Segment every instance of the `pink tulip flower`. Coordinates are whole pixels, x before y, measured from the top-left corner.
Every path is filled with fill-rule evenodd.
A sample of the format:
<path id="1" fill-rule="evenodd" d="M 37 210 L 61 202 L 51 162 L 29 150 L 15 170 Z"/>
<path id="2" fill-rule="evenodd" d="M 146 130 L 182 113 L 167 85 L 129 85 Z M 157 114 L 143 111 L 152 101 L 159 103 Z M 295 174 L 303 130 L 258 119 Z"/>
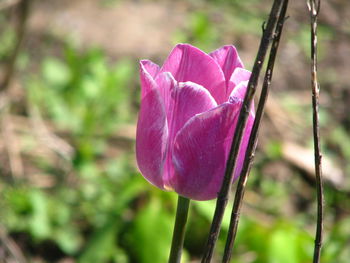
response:
<path id="1" fill-rule="evenodd" d="M 247 88 L 250 72 L 245 70 L 234 46 L 224 46 L 208 54 L 189 44 L 178 44 L 172 51 L 162 67 L 148 60 L 141 60 L 140 65 L 141 91 L 141 107 L 137 126 L 136 149 L 136 155 L 138 166 L 143 176 L 154 185 L 164 190 L 173 190 L 182 196 L 196 200 L 207 200 L 216 198 L 222 183 L 233 136 L 242 102 Z M 254 118 L 254 111 L 252 106 L 244 134 L 234 174 L 234 180 L 238 177 L 242 168 L 245 153 Z"/>

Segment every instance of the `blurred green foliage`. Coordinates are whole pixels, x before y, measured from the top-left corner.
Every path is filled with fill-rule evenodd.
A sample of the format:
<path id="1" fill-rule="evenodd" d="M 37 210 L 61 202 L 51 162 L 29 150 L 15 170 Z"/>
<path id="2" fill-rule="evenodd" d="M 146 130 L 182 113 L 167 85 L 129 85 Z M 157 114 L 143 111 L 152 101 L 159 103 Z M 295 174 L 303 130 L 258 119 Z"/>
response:
<path id="1" fill-rule="evenodd" d="M 67 48 L 65 54 L 65 60 L 63 61 L 53 57 L 48 57 L 43 61 L 42 70 L 42 79 L 31 84 L 29 88 L 30 94 L 35 102 L 46 107 L 51 118 L 59 124 L 71 130 L 75 133 L 83 135 L 98 132 L 99 125 L 104 124 L 104 128 L 99 132 L 110 132 L 117 123 L 130 120 L 130 108 L 128 104 L 130 100 L 130 91 L 124 87 L 130 86 L 130 81 L 135 72 L 135 66 L 129 60 L 121 60 L 115 65 L 107 65 L 106 60 L 101 51 L 96 50 L 92 50 L 84 54 L 80 54 L 71 48 Z M 115 119 L 113 123 L 108 120 Z"/>

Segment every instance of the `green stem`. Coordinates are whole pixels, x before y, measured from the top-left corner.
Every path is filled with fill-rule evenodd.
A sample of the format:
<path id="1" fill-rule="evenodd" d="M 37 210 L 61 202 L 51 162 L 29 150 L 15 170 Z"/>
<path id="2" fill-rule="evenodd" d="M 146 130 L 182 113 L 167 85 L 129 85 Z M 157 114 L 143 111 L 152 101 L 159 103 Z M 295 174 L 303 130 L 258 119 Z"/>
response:
<path id="1" fill-rule="evenodd" d="M 181 262 L 181 258 L 184 240 L 185 234 L 185 228 L 187 220 L 189 208 L 190 200 L 186 198 L 179 195 L 178 198 L 177 208 L 173 236 L 170 254 L 168 263 L 179 263 Z"/>

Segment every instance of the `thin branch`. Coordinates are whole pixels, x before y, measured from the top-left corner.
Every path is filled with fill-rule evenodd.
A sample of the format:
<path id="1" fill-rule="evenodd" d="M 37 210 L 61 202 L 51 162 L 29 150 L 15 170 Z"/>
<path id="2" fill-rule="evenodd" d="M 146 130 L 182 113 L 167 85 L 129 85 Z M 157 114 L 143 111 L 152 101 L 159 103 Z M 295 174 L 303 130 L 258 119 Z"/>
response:
<path id="1" fill-rule="evenodd" d="M 320 0 L 308 0 L 307 4 L 310 13 L 311 33 L 311 76 L 312 98 L 313 120 L 313 128 L 314 148 L 315 168 L 316 180 L 317 202 L 317 224 L 315 238 L 315 243 L 314 252 L 313 263 L 320 263 L 320 257 L 322 244 L 323 228 L 324 206 L 323 186 L 322 175 L 322 158 L 320 142 L 319 114 L 319 93 L 320 87 L 317 78 L 317 20 L 320 9 Z"/>
<path id="2" fill-rule="evenodd" d="M 182 254 L 186 225 L 188 215 L 190 200 L 187 198 L 183 197 L 179 195 L 178 197 L 178 201 L 176 215 L 172 241 L 171 249 L 169 257 L 169 263 L 180 263 Z"/>
<path id="3" fill-rule="evenodd" d="M 18 17 L 18 22 L 16 30 L 16 41 L 15 46 L 12 52 L 4 70 L 4 76 L 0 83 L 0 125 L 2 126 L 2 130 L 4 134 L 8 139 L 5 144 L 7 151 L 9 160 L 9 164 L 11 171 L 12 176 L 19 176 L 23 175 L 23 167 L 20 155 L 20 150 L 16 142 L 11 123 L 9 119 L 10 98 L 7 93 L 15 70 L 15 66 L 16 62 L 23 40 L 26 30 L 27 21 L 29 10 L 29 6 L 30 0 L 22 0 L 17 7 L 19 12 Z"/>
<path id="4" fill-rule="evenodd" d="M 40 113 L 39 109 L 34 106 L 28 105 L 27 107 L 28 109 L 31 125 L 35 135 L 40 142 L 48 148 L 54 152 L 60 157 L 67 161 L 66 167 L 69 168 L 70 164 L 67 164 L 72 160 L 74 153 L 74 149 L 71 145 L 61 138 L 48 128 Z"/>
<path id="5" fill-rule="evenodd" d="M 12 238 L 8 236 L 4 228 L 5 227 L 0 226 L 0 248 L 4 248 L 8 251 L 9 255 L 14 261 L 14 262 L 21 263 L 25 263 L 27 262 L 21 250 Z M 5 258 L 0 257 L 0 262 L 11 262 L 9 261 L 11 260 L 7 261 L 6 256 L 5 254 Z"/>
<path id="6" fill-rule="evenodd" d="M 23 41 L 27 26 L 27 23 L 29 11 L 29 7 L 31 0 L 23 0 L 19 3 L 18 7 L 19 13 L 19 19 L 17 29 L 16 28 L 17 33 L 17 37 L 15 46 L 13 51 L 6 66 L 5 70 L 4 77 L 0 84 L 0 92 L 3 92 L 8 88 L 13 76 L 15 68 L 16 61 Z"/>
<path id="7" fill-rule="evenodd" d="M 288 5 L 288 0 L 284 0 L 282 8 L 278 20 L 274 37 L 270 53 L 261 93 L 255 118 L 248 144 L 246 152 L 243 167 L 239 179 L 236 192 L 232 211 L 231 215 L 231 219 L 222 262 L 225 263 L 230 262 L 233 247 L 237 231 L 242 203 L 245 191 L 245 187 L 247 182 L 254 157 L 261 120 L 263 116 L 265 106 L 269 93 L 275 60 L 277 53 L 285 19 L 285 17 Z"/>
<path id="8" fill-rule="evenodd" d="M 241 141 L 242 141 L 243 133 L 250 111 L 250 107 L 256 91 L 258 80 L 263 64 L 269 45 L 274 33 L 277 20 L 282 4 L 282 0 L 275 0 L 272 7 L 267 24 L 266 28 L 263 33 L 258 52 L 253 68 L 251 76 L 248 83 L 248 87 L 239 116 L 226 166 L 226 170 L 221 188 L 217 198 L 216 207 L 208 239 L 202 260 L 202 263 L 209 263 L 211 260 L 215 246 L 220 230 L 222 220 L 227 203 L 232 181 L 233 172 L 235 167 Z"/>
<path id="9" fill-rule="evenodd" d="M 10 169 L 10 173 L 12 177 L 21 178 L 24 174 L 24 170 L 23 163 L 21 155 L 21 148 L 20 143 L 14 130 L 14 126 L 9 113 L 6 109 L 0 117 L 1 131 L 5 148 L 8 156 L 9 167 Z"/>

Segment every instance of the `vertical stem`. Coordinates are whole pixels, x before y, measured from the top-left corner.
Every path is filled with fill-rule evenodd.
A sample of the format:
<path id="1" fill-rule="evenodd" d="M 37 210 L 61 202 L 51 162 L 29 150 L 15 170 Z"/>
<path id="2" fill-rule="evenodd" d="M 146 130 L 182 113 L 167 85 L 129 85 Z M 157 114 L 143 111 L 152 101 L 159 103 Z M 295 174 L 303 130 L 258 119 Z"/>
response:
<path id="1" fill-rule="evenodd" d="M 181 258 L 184 240 L 185 234 L 185 228 L 187 220 L 189 208 L 190 200 L 186 198 L 179 195 L 178 197 L 178 201 L 174 229 L 172 242 L 170 254 L 168 263 L 179 263 L 181 262 Z"/>
<path id="2" fill-rule="evenodd" d="M 239 220 L 240 212 L 245 191 L 245 187 L 249 176 L 251 166 L 253 162 L 261 120 L 263 116 L 265 106 L 268 96 L 272 78 L 274 65 L 275 60 L 285 19 L 286 12 L 288 5 L 288 0 L 284 0 L 282 8 L 277 23 L 276 30 L 271 49 L 267 67 L 265 74 L 264 81 L 253 126 L 245 156 L 243 167 L 239 179 L 231 215 L 231 219 L 222 262 L 226 263 L 230 262 L 231 257 L 237 231 Z"/>
<path id="3" fill-rule="evenodd" d="M 313 129 L 314 147 L 315 169 L 316 181 L 317 203 L 317 222 L 315 238 L 315 243 L 314 252 L 313 263 L 320 263 L 320 258 L 322 243 L 323 228 L 324 206 L 323 186 L 322 177 L 322 159 L 320 141 L 319 116 L 319 93 L 320 87 L 317 78 L 317 18 L 319 13 L 320 7 L 320 0 L 310 0 L 307 2 L 310 14 L 311 30 L 311 76 L 312 98 L 313 120 Z"/>
<path id="4" fill-rule="evenodd" d="M 278 14 L 281 7 L 282 0 L 274 0 L 268 21 L 261 40 L 257 56 L 253 67 L 252 74 L 249 80 L 248 87 L 239 116 L 226 166 L 223 182 L 217 199 L 215 211 L 203 257 L 201 263 L 209 263 L 211 260 L 215 246 L 220 230 L 222 220 L 227 203 L 229 192 L 231 187 L 233 172 L 235 167 L 241 141 L 243 136 L 243 132 L 250 112 L 250 106 L 254 97 L 259 77 L 268 48 L 274 32 Z"/>

